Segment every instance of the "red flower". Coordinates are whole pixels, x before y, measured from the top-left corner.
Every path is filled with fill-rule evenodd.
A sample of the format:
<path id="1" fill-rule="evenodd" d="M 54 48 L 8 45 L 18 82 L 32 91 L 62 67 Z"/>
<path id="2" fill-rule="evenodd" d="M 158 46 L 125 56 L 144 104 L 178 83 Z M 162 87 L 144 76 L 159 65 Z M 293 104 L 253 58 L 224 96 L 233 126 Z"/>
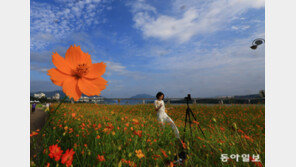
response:
<path id="1" fill-rule="evenodd" d="M 181 140 L 180 140 L 184 149 L 186 149 L 186 144 Z"/>
<path id="2" fill-rule="evenodd" d="M 139 131 L 134 131 L 134 134 L 140 137 L 142 137 L 142 131 L 138 130 Z"/>
<path id="3" fill-rule="evenodd" d="M 59 161 L 62 154 L 63 150 L 61 150 L 61 148 L 56 144 L 57 145 L 53 145 L 49 147 L 49 152 L 50 150 L 49 156 L 50 158 L 54 158 L 56 160 L 54 161 Z"/>
<path id="4" fill-rule="evenodd" d="M 250 137 L 246 135 L 244 135 L 245 138 L 250 141 L 253 142 L 253 139 Z"/>
<path id="5" fill-rule="evenodd" d="M 105 159 L 103 155 L 101 157 L 99 154 L 97 158 L 100 162 L 105 161 Z"/>
<path id="6" fill-rule="evenodd" d="M 165 151 L 161 149 L 160 150 L 164 156 L 164 157 L 168 157 Z"/>
<path id="7" fill-rule="evenodd" d="M 67 167 L 71 166 L 72 165 L 73 157 L 73 156 L 75 152 L 73 151 L 73 147 L 69 152 L 69 149 L 67 149 L 65 153 L 63 155 L 61 161 L 62 164 L 66 164 Z"/>
<path id="8" fill-rule="evenodd" d="M 38 135 L 38 133 L 34 131 L 30 134 L 30 137 L 34 137 L 32 136 Z"/>
<path id="9" fill-rule="evenodd" d="M 249 158 L 251 162 L 252 162 L 258 167 L 263 167 L 262 163 L 259 161 L 258 162 L 254 161 L 254 160 L 250 155 L 250 158 Z"/>

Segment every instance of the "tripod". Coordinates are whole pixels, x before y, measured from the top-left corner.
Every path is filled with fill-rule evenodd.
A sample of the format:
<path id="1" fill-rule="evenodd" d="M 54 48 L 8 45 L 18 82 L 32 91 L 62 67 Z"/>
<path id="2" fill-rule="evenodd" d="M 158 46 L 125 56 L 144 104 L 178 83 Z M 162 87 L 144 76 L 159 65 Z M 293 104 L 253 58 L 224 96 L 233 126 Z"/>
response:
<path id="1" fill-rule="evenodd" d="M 183 141 L 185 140 L 185 136 L 187 121 L 189 122 L 190 131 L 191 135 L 191 139 L 193 139 L 192 135 L 192 131 L 191 126 L 192 122 L 190 116 L 192 116 L 196 122 L 197 120 L 194 114 L 190 108 L 189 105 L 189 98 L 186 98 L 187 102 L 187 106 L 186 113 L 185 121 L 184 132 Z M 203 131 L 202 130 L 199 125 L 198 123 L 198 126 L 204 137 L 206 138 Z"/>
<path id="2" fill-rule="evenodd" d="M 191 135 L 191 142 L 193 142 L 192 130 L 191 126 L 192 122 L 191 120 L 191 116 L 193 117 L 195 121 L 197 120 L 194 114 L 190 108 L 189 105 L 189 100 L 191 100 L 190 94 L 189 93 L 187 98 L 186 96 L 185 98 L 187 102 L 187 105 L 185 121 L 184 132 L 183 139 L 181 140 L 185 141 L 185 136 L 187 121 L 189 122 L 190 131 Z M 183 146 L 180 148 L 182 148 L 181 152 L 175 157 L 175 163 L 183 163 L 183 161 L 187 159 L 188 152 L 187 154 L 187 152 Z M 199 125 L 198 123 L 198 126 L 204 137 L 206 138 L 203 131 L 202 130 Z M 182 143 L 180 144 L 182 145 Z"/>

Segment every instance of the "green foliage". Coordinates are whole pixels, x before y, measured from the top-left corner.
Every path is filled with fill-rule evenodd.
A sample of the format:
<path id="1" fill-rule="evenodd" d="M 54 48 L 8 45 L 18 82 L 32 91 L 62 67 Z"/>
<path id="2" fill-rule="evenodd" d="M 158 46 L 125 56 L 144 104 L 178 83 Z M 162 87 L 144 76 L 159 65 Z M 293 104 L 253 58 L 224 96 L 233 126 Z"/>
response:
<path id="1" fill-rule="evenodd" d="M 140 105 L 112 105 L 78 104 L 62 104 L 58 111 L 53 115 L 51 115 L 52 122 L 45 127 L 45 131 L 37 136 L 31 137 L 31 150 L 36 156 L 31 160 L 38 166 L 44 166 L 49 163 L 53 166 L 63 166 L 60 161 L 58 162 L 48 156 L 49 152 L 49 146 L 56 144 L 60 146 L 63 151 L 73 148 L 75 152 L 73 159 L 73 166 L 119 166 L 117 165 L 128 166 L 127 161 L 138 166 L 165 166 L 167 161 L 171 163 L 180 150 L 180 146 L 168 124 L 164 130 L 157 121 L 155 111 L 152 104 Z M 192 105 L 191 108 L 197 117 L 197 121 L 192 124 L 193 135 L 192 139 L 189 133 L 189 129 L 183 134 L 186 105 L 169 105 L 168 115 L 172 118 L 179 129 L 181 137 L 185 136 L 185 143 L 188 149 L 189 157 L 184 166 L 255 166 L 254 162 L 230 161 L 223 163 L 221 160 L 221 154 L 259 154 L 263 166 L 265 159 L 265 114 L 264 105 Z M 140 159 L 137 155 L 136 150 L 141 150 L 145 157 Z M 207 138 L 204 138 L 198 128 L 197 123 L 202 128 Z M 98 155 L 103 155 L 106 160 L 101 162 L 97 159 Z M 58 105 L 54 105 L 50 108 L 52 110 Z M 36 142 L 39 137 L 39 143 Z M 42 150 L 38 152 L 33 150 Z"/>

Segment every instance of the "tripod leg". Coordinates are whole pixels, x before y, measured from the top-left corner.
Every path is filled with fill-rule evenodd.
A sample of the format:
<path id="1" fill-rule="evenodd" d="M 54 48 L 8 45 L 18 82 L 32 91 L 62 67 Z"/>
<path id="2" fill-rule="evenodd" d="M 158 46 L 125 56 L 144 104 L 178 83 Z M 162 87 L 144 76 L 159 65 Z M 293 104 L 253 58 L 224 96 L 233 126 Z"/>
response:
<path id="1" fill-rule="evenodd" d="M 185 135 L 187 122 L 188 113 L 186 109 L 185 121 L 184 130 L 183 140 L 182 138 L 183 142 L 185 139 Z"/>
<path id="2" fill-rule="evenodd" d="M 193 117 L 195 120 L 196 122 L 197 120 L 194 114 L 190 108 L 190 112 Z M 202 129 L 201 129 L 199 125 L 198 126 L 199 128 L 205 138 L 206 138 L 204 133 Z"/>
<path id="3" fill-rule="evenodd" d="M 190 114 L 188 114 L 189 120 L 189 124 L 191 136 L 191 140 L 193 140 L 192 131 L 191 124 L 192 124 L 190 116 Z"/>

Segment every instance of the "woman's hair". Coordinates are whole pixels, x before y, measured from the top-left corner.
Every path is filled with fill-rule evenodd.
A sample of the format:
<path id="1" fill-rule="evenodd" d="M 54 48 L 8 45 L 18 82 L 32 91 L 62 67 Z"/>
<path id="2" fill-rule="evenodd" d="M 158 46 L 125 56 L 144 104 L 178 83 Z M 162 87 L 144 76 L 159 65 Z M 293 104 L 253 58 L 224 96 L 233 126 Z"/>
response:
<path id="1" fill-rule="evenodd" d="M 162 92 L 158 92 L 156 95 L 156 97 L 158 100 L 160 96 L 163 95 L 163 100 L 164 98 L 164 94 Z"/>

